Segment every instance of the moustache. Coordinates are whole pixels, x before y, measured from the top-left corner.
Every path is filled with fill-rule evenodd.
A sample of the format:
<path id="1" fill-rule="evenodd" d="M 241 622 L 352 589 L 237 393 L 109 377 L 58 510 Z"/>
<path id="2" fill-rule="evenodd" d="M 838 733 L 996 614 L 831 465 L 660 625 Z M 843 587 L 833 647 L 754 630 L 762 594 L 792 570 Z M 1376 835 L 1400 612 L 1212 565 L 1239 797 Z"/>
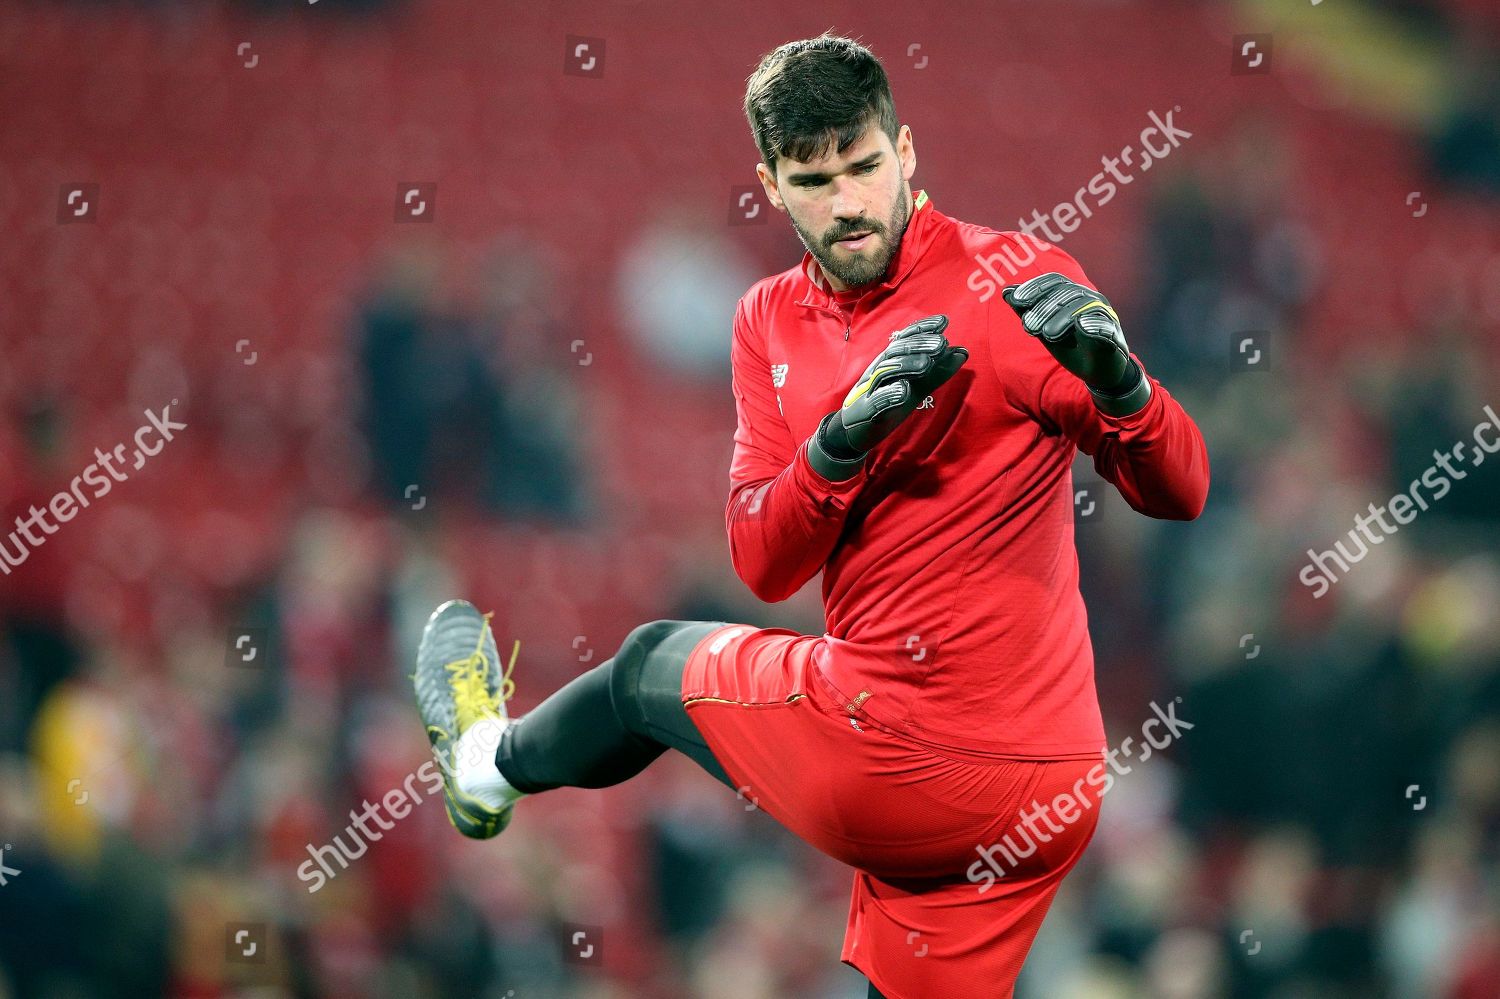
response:
<path id="1" fill-rule="evenodd" d="M 860 233 L 865 233 L 869 235 L 879 235 L 882 231 L 881 227 L 873 226 L 862 228 L 857 228 L 846 230 L 834 235 L 827 240 L 827 245 L 831 246 L 835 243 Z"/>

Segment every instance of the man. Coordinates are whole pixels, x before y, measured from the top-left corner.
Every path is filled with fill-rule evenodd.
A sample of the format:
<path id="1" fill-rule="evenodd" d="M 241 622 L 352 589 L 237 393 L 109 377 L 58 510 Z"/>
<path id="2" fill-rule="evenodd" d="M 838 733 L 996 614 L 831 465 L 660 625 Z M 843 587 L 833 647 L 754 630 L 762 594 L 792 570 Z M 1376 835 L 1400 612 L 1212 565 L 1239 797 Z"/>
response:
<path id="1" fill-rule="evenodd" d="M 1192 519 L 1202 511 L 1208 484 L 1207 452 L 1193 421 L 1128 351 L 1116 313 L 1066 252 L 1030 237 L 953 221 L 908 184 L 917 166 L 910 128 L 898 125 L 886 75 L 874 55 L 851 40 L 827 36 L 785 44 L 765 57 L 748 82 L 745 109 L 762 157 L 756 171 L 770 204 L 787 215 L 808 250 L 800 266 L 755 284 L 739 302 L 732 327 L 733 390 L 738 417 L 726 519 L 733 568 L 761 599 L 783 601 L 821 571 L 828 633 L 819 637 L 725 622 L 656 621 L 634 629 L 613 659 L 570 683 L 521 719 L 506 718 L 494 642 L 477 610 L 455 601 L 435 612 L 419 652 L 416 692 L 436 750 L 451 765 L 446 800 L 452 822 L 467 835 L 486 838 L 504 829 L 520 796 L 560 786 L 601 787 L 625 780 L 674 747 L 818 848 L 856 868 L 842 959 L 871 979 L 869 995 L 903 999 L 1007 996 L 1059 883 L 1081 854 L 1096 827 L 1103 737 L 1073 538 L 1072 454 L 1080 447 L 1134 508 L 1155 518 Z M 997 296 L 996 260 L 1016 277 Z"/>

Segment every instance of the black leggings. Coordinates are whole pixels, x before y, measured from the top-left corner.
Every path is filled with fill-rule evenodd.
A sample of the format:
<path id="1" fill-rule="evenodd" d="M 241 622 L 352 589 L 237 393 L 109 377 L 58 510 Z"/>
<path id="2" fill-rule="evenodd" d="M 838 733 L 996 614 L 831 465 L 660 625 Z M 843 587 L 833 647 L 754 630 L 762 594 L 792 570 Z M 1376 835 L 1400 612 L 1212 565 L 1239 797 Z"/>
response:
<path id="1" fill-rule="evenodd" d="M 636 775 L 671 747 L 690 757 L 728 788 L 734 786 L 687 714 L 680 697 L 682 675 L 689 653 L 706 634 L 725 623 L 659 620 L 634 628 L 614 656 L 568 683 L 504 731 L 496 755 L 496 765 L 507 781 L 520 792 L 533 793 L 560 787 L 600 788 L 615 785 Z M 871 982 L 866 999 L 886 999 Z"/>
<path id="2" fill-rule="evenodd" d="M 734 786 L 686 713 L 680 697 L 682 674 L 689 654 L 703 636 L 726 622 L 657 620 L 632 629 L 616 655 L 568 683 L 504 731 L 495 759 L 502 776 L 515 788 L 528 794 L 560 787 L 603 788 L 634 777 L 669 748 L 680 750 L 728 787 Z"/>

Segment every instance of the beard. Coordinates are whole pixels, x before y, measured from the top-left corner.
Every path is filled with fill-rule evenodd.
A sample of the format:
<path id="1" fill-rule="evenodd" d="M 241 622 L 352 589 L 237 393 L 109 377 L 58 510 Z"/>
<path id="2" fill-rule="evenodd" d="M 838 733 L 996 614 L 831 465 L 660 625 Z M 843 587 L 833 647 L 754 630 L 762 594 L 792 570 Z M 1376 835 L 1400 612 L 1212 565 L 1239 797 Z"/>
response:
<path id="1" fill-rule="evenodd" d="M 856 288 L 882 279 L 899 249 L 910 217 L 905 198 L 904 182 L 899 177 L 891 215 L 885 220 L 866 219 L 853 223 L 839 223 L 820 239 L 807 232 L 794 217 L 790 220 L 803 244 L 825 271 L 850 288 Z M 865 230 L 871 231 L 871 244 L 860 251 L 853 252 L 836 248 L 834 244 L 843 237 Z"/>

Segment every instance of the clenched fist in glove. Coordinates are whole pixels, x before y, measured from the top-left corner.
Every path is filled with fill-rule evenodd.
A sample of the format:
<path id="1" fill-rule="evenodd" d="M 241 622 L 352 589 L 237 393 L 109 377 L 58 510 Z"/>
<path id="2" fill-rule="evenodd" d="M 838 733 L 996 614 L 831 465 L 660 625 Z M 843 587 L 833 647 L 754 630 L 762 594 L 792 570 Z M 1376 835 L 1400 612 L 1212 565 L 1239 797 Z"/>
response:
<path id="1" fill-rule="evenodd" d="M 1002 298 L 1019 314 L 1025 331 L 1040 338 L 1055 360 L 1086 383 L 1100 412 L 1113 416 L 1129 416 L 1143 408 L 1151 396 L 1151 384 L 1138 363 L 1131 358 L 1117 314 L 1104 296 L 1054 271 L 1002 289 Z"/>
<path id="2" fill-rule="evenodd" d="M 808 461 L 819 474 L 831 481 L 844 480 L 856 474 L 867 453 L 882 441 L 919 406 L 924 398 L 954 375 L 969 357 L 964 347 L 950 347 L 943 332 L 948 323 L 948 317 L 935 314 L 891 335 L 891 342 L 869 365 L 848 393 L 839 409 L 827 415 L 808 441 Z"/>

